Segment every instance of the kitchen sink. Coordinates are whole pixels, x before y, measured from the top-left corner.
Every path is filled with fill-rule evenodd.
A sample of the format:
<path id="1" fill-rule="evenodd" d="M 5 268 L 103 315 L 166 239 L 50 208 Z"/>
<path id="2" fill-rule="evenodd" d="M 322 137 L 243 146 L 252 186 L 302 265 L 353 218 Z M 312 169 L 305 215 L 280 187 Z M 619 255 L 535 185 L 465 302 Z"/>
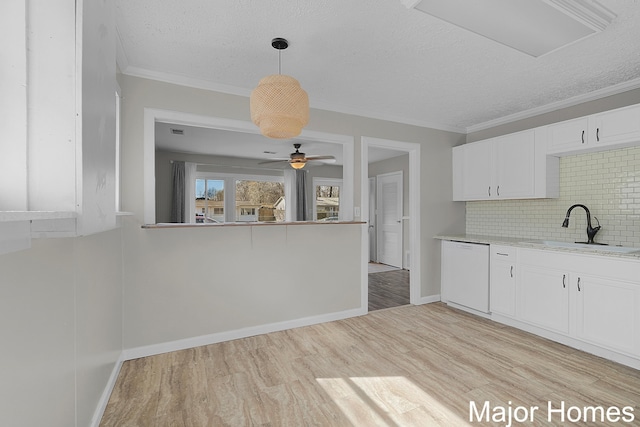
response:
<path id="1" fill-rule="evenodd" d="M 559 241 L 541 240 L 531 240 L 522 242 L 523 243 L 533 243 L 540 244 L 545 246 L 554 247 L 568 248 L 585 249 L 604 252 L 625 253 L 640 252 L 640 248 L 631 247 L 615 246 L 595 244 L 577 243 L 563 242 Z"/>

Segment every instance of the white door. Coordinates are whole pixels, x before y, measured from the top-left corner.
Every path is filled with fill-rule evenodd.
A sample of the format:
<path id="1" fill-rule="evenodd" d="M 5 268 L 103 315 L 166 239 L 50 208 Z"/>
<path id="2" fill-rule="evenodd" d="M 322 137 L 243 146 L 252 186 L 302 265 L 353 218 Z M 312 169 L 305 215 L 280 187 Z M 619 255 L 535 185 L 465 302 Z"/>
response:
<path id="1" fill-rule="evenodd" d="M 376 220 L 377 232 L 378 262 L 397 267 L 402 268 L 402 249 L 403 245 L 402 238 L 402 211 L 403 178 L 402 171 L 377 175 L 377 208 L 376 206 L 377 216 Z"/>
<path id="2" fill-rule="evenodd" d="M 376 177 L 372 177 L 368 179 L 369 185 L 369 222 L 368 226 L 369 248 L 369 259 L 373 262 L 377 262 L 377 246 L 376 242 L 377 238 L 376 229 L 376 214 L 375 216 L 376 208 Z"/>

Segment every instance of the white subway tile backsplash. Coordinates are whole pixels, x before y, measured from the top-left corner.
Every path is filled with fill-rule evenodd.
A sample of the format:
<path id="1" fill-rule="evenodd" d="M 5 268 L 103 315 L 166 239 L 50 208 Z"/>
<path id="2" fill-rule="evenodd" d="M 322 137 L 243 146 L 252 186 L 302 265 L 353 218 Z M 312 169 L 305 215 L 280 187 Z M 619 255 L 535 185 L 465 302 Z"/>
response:
<path id="1" fill-rule="evenodd" d="M 640 146 L 623 149 L 564 157 L 560 159 L 560 198 L 554 199 L 484 201 L 466 202 L 466 223 L 467 233 L 528 239 L 556 240 L 569 242 L 586 240 L 586 216 L 584 210 L 577 208 L 572 211 L 569 229 L 561 228 L 568 207 L 577 203 L 586 205 L 591 213 L 593 226 L 597 225 L 597 221 L 592 217 L 597 217 L 602 228 L 596 236 L 596 241 L 613 245 L 640 247 Z"/>

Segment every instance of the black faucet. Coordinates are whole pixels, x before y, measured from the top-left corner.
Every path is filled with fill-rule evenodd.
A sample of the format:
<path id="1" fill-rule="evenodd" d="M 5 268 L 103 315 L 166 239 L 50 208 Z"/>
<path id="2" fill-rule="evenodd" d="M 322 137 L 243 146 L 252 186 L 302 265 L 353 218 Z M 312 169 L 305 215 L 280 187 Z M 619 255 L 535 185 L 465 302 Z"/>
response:
<path id="1" fill-rule="evenodd" d="M 587 219 L 587 230 L 588 242 L 576 242 L 576 243 L 599 244 L 593 241 L 596 234 L 601 228 L 599 221 L 594 215 L 594 217 L 599 224 L 594 228 L 591 223 L 591 217 L 589 209 L 585 205 L 579 204 L 575 204 L 569 208 L 566 214 L 562 227 L 567 228 L 569 224 L 569 219 L 571 211 L 576 207 L 581 207 L 586 211 Z"/>

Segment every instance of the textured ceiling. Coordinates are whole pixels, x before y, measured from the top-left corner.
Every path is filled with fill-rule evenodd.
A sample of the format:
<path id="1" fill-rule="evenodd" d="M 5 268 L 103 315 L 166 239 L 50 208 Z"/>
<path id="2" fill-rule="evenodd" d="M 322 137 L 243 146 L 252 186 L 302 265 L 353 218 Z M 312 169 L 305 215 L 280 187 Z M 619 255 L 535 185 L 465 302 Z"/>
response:
<path id="1" fill-rule="evenodd" d="M 273 37 L 286 37 L 291 44 L 282 54 L 282 73 L 294 76 L 308 93 L 312 107 L 462 132 L 481 128 L 506 117 L 526 114 L 611 92 L 640 87 L 640 0 L 599 0 L 618 16 L 605 31 L 540 57 L 535 58 L 405 6 L 398 0 L 116 0 L 117 27 L 120 38 L 119 66 L 124 73 L 244 95 L 248 95 L 261 77 L 278 71 L 278 53 L 269 44 Z"/>

